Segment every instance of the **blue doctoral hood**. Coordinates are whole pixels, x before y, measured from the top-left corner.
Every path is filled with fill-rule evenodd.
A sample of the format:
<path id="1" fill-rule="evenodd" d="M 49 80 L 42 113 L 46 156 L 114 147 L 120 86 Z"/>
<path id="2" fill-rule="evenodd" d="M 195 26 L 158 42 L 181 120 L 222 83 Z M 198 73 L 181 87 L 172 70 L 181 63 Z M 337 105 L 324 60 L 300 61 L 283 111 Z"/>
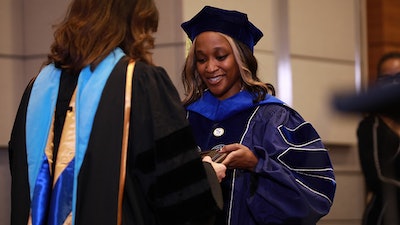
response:
<path id="1" fill-rule="evenodd" d="M 255 106 L 274 103 L 279 104 L 285 104 L 284 102 L 273 96 L 268 94 L 266 95 L 265 99 L 257 103 L 254 103 L 253 100 L 255 98 L 254 94 L 244 90 L 231 97 L 223 100 L 220 100 L 213 96 L 210 91 L 205 91 L 203 95 L 200 99 L 186 107 L 188 108 L 186 110 L 198 113 L 211 120 L 215 121 L 219 121 L 229 117 L 237 113 Z"/>

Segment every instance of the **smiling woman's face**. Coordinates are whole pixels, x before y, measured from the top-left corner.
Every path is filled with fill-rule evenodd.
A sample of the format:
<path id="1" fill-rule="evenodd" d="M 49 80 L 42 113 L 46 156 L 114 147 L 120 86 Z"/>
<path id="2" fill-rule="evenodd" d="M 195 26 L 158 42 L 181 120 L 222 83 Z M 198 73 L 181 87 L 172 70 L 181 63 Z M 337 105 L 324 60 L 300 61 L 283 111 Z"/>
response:
<path id="1" fill-rule="evenodd" d="M 231 47 L 226 38 L 220 34 L 216 32 L 207 31 L 202 33 L 197 36 L 195 44 L 196 69 L 203 81 L 214 96 L 221 100 L 231 97 L 240 91 L 241 87 L 241 79 L 239 69 Z"/>

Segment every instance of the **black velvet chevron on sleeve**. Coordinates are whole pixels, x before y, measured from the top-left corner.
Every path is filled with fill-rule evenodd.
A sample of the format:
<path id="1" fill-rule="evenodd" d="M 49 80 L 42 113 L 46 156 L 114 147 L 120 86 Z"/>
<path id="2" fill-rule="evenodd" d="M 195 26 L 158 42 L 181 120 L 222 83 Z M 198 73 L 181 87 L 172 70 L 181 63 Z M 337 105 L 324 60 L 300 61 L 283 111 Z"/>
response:
<path id="1" fill-rule="evenodd" d="M 207 179 L 207 175 L 199 156 L 195 149 L 196 147 L 193 140 L 190 128 L 186 127 L 158 141 L 157 146 L 159 150 L 157 154 L 159 161 L 157 168 L 158 173 L 156 185 L 154 188 L 156 192 L 156 200 L 158 211 L 161 221 L 168 222 L 165 224 L 182 224 L 188 221 L 194 222 L 203 220 L 213 216 L 218 208 L 216 203 L 218 200 L 214 198 L 210 184 Z"/>

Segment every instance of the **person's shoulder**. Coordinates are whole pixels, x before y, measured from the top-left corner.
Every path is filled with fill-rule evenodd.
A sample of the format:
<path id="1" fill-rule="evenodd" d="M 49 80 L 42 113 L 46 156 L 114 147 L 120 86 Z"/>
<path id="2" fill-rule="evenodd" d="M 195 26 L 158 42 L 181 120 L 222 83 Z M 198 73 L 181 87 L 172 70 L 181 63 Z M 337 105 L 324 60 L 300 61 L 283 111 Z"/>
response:
<path id="1" fill-rule="evenodd" d="M 281 103 L 277 103 L 273 102 L 275 103 L 269 103 L 260 105 L 259 111 L 263 113 L 263 114 L 267 114 L 271 115 L 279 113 L 279 114 L 283 114 L 296 113 L 296 111 L 289 106 Z"/>
<path id="2" fill-rule="evenodd" d="M 282 101 L 275 101 L 260 105 L 258 114 L 258 118 L 263 121 L 275 121 L 278 123 L 286 124 L 287 123 L 292 123 L 299 124 L 305 122 L 305 121 L 301 114 L 296 110 Z"/>
<path id="3" fill-rule="evenodd" d="M 135 64 L 134 75 L 133 73 L 134 79 L 137 83 L 138 84 L 146 85 L 161 86 L 169 86 L 173 85 L 171 80 L 167 72 L 164 68 L 160 66 L 150 65 L 144 62 L 138 61 Z"/>
<path id="4" fill-rule="evenodd" d="M 361 119 L 358 125 L 358 126 L 357 130 L 368 129 L 373 129 L 371 128 L 375 125 L 374 124 L 378 118 L 377 116 L 373 114 L 370 114 L 366 116 Z"/>
<path id="5" fill-rule="evenodd" d="M 135 72 L 137 72 L 141 74 L 152 75 L 166 75 L 167 73 L 165 69 L 163 67 L 159 66 L 151 65 L 141 61 L 137 61 L 136 63 L 135 61 Z"/>
<path id="6" fill-rule="evenodd" d="M 267 95 L 264 100 L 263 100 L 259 103 L 261 111 L 272 112 L 281 112 L 294 111 L 295 113 L 295 110 L 288 105 L 283 101 L 276 97 L 271 95 Z"/>
<path id="7" fill-rule="evenodd" d="M 133 75 L 134 79 L 133 83 L 135 88 L 138 90 L 142 90 L 146 95 L 155 96 L 159 97 L 159 96 L 175 98 L 179 99 L 179 95 L 171 79 L 168 74 L 164 68 L 160 66 L 150 65 L 144 62 L 138 61 L 135 64 L 134 74 Z"/>

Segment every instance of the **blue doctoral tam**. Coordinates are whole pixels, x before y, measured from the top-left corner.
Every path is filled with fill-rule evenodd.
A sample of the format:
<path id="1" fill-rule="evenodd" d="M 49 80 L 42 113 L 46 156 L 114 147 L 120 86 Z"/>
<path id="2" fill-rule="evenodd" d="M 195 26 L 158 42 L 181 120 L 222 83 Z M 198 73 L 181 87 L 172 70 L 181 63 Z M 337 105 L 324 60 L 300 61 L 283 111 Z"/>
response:
<path id="1" fill-rule="evenodd" d="M 190 20 L 181 24 L 181 26 L 186 33 L 192 42 L 201 32 L 210 31 L 219 32 L 227 35 L 243 43 L 248 46 L 251 51 L 253 51 L 255 45 L 261 38 L 263 34 L 259 29 L 248 20 L 247 14 L 238 11 L 230 10 L 226 10 L 209 6 L 206 6 Z"/>

